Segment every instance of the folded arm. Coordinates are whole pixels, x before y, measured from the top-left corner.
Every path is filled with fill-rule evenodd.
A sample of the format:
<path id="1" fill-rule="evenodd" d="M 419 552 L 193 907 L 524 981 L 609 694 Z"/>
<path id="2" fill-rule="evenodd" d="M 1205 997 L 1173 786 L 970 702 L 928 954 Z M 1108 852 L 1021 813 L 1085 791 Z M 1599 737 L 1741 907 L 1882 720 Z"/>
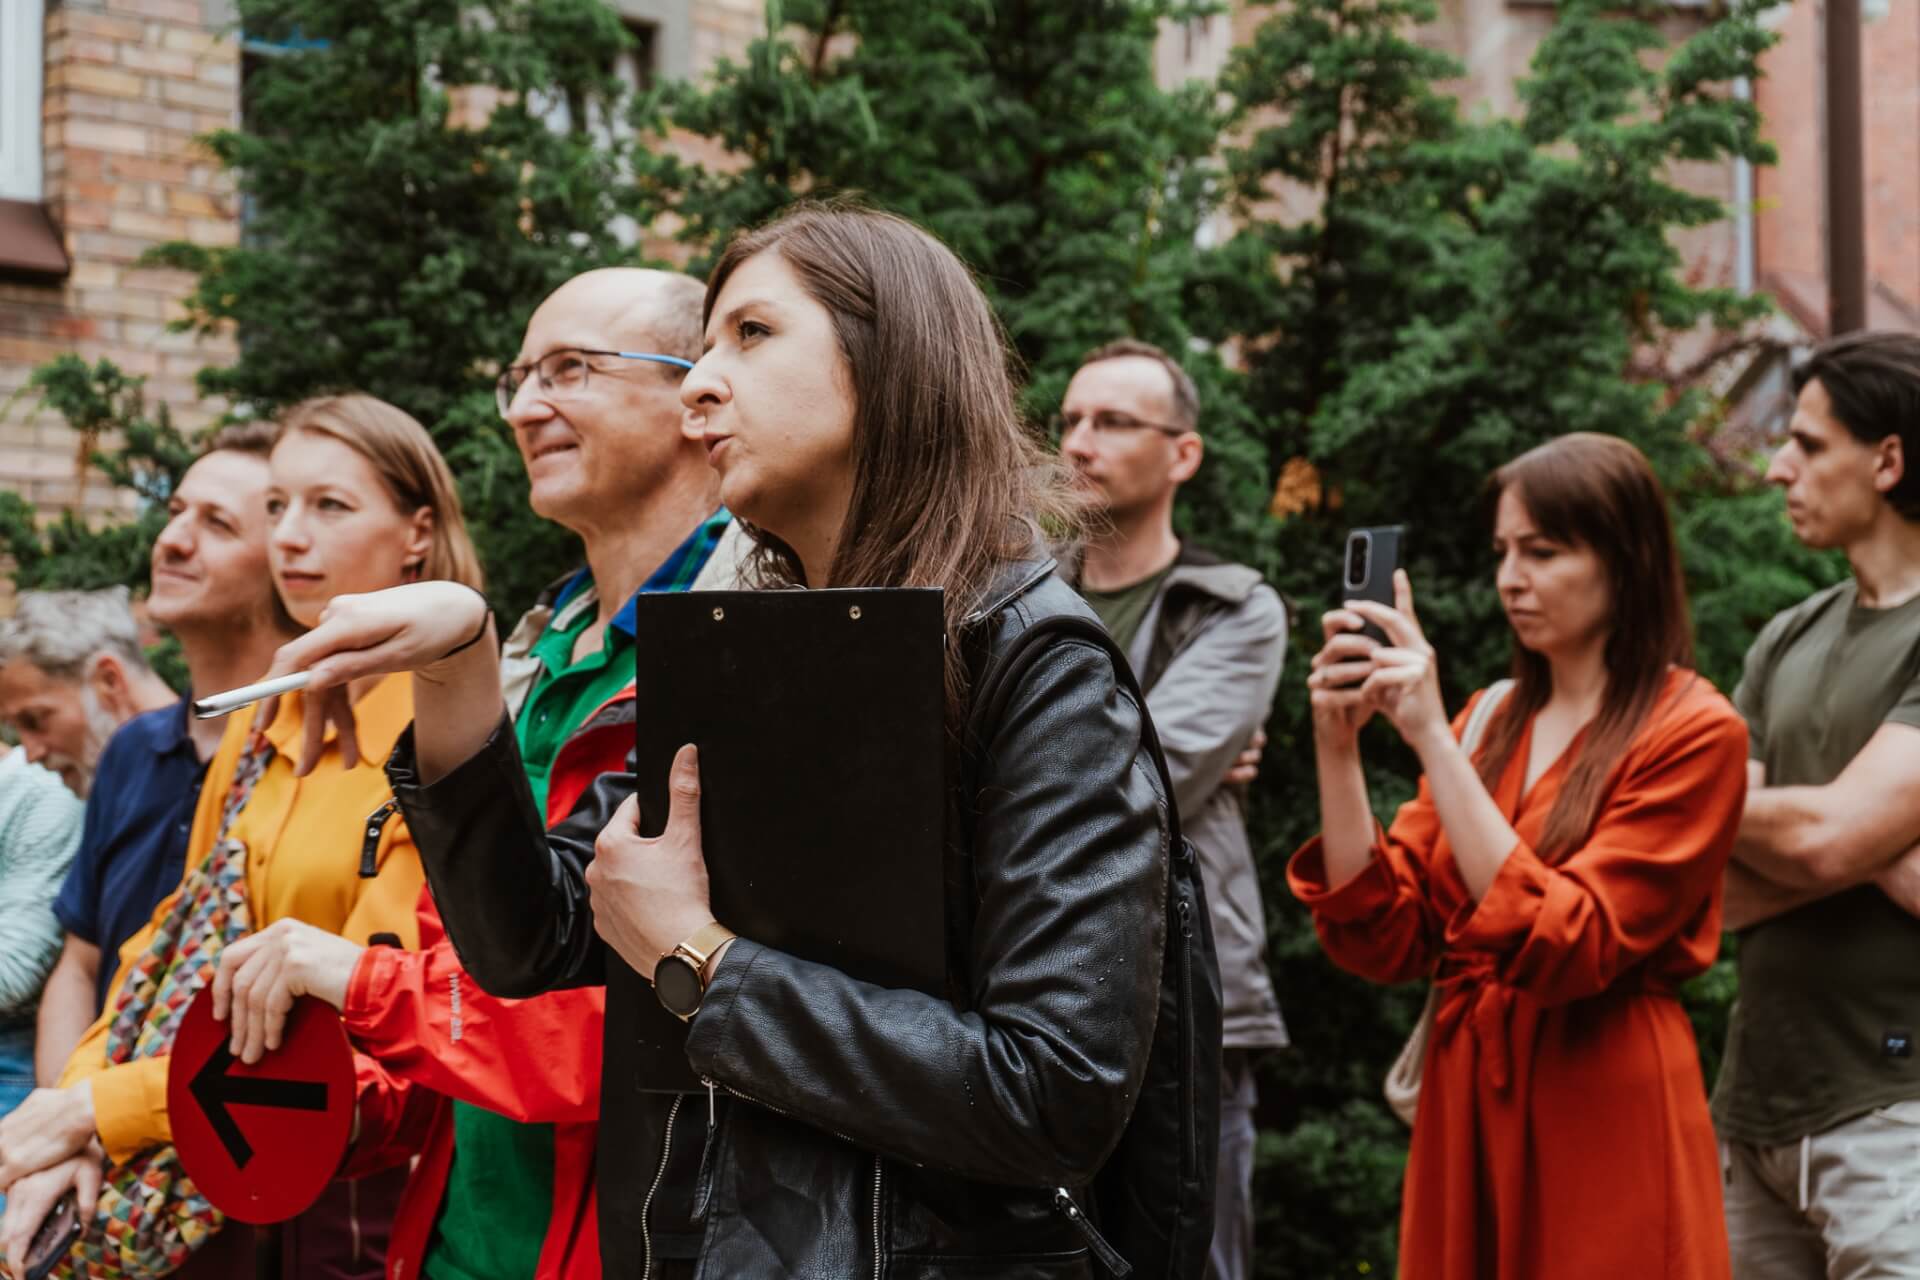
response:
<path id="1" fill-rule="evenodd" d="M 467 972 L 448 942 L 413 953 L 378 947 L 365 952 L 353 972 L 342 1013 L 353 1042 L 403 1080 L 524 1123 L 587 1123 L 599 1119 L 604 987 L 585 987 L 519 1000 L 489 995 Z"/>
<path id="2" fill-rule="evenodd" d="M 1148 708 L 1162 742 L 1180 813 L 1194 815 L 1223 783 L 1237 756 L 1268 717 L 1283 663 L 1287 637 L 1286 610 L 1272 589 L 1262 584 L 1241 605 L 1227 610 L 1172 658 L 1148 695 Z"/>
<path id="3" fill-rule="evenodd" d="M 50 1085 L 58 1078 L 68 1058 L 97 1015 L 98 972 L 101 959 L 99 946 L 70 933 L 42 992 L 36 1019 L 35 1048 L 36 1080 L 43 1085 Z"/>
<path id="4" fill-rule="evenodd" d="M 63 931 L 51 907 L 77 846 L 81 829 L 79 804 L 58 780 L 15 776 L 14 786 L 51 786 L 59 794 L 20 801 L 35 808 L 6 831 L 10 846 L 0 850 L 0 1015 L 30 1013 L 62 949 Z"/>
<path id="5" fill-rule="evenodd" d="M 1761 877 L 1785 888 L 1834 891 L 1870 879 L 1920 842 L 1920 806 L 1886 803 L 1887 797 L 1911 795 L 1920 790 L 1920 729 L 1897 723 L 1884 723 L 1836 779 L 1823 786 L 1764 787 L 1749 792 L 1733 856 Z"/>

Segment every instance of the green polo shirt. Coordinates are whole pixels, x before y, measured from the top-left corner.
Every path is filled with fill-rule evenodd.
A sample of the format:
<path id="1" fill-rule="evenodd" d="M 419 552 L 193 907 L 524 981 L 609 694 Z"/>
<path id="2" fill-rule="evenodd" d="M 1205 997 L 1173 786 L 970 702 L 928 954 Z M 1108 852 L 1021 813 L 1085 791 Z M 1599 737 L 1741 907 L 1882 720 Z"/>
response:
<path id="1" fill-rule="evenodd" d="M 581 633 L 593 623 L 597 611 L 590 602 L 563 626 L 557 625 L 570 610 L 563 610 L 533 646 L 532 653 L 543 667 L 516 720 L 516 738 L 535 802 L 544 814 L 552 767 L 563 743 L 576 729 L 634 678 L 632 632 L 609 624 L 601 646 L 585 653 L 577 663 L 572 659 L 574 647 Z"/>
<path id="2" fill-rule="evenodd" d="M 529 1280 L 535 1273 L 553 1210 L 554 1128 L 552 1124 L 525 1124 L 457 1100 L 452 1105 L 455 1138 L 446 1191 L 422 1268 L 427 1280 Z M 544 814 L 554 760 L 569 735 L 633 679 L 633 606 L 631 601 L 608 623 L 601 645 L 573 660 L 575 642 L 597 617 L 598 605 L 585 571 L 567 583 L 556 599 L 555 612 L 531 650 L 541 668 L 515 722 L 516 737 L 535 802 Z M 640 588 L 641 592 L 686 590 L 705 565 L 730 518 L 724 508 L 699 527 Z"/>
<path id="3" fill-rule="evenodd" d="M 555 1130 L 551 1124 L 524 1124 L 470 1103 L 453 1102 L 454 1150 L 441 1212 L 422 1267 L 429 1280 L 527 1280 L 534 1275 L 552 1213 Z M 553 762 L 569 733 L 632 679 L 632 635 L 610 625 L 601 646 L 572 661 L 573 647 L 581 632 L 594 622 L 598 611 L 590 596 L 579 598 L 586 607 L 563 607 L 531 650 L 541 663 L 540 672 L 516 720 L 516 736 L 535 802 L 544 813 Z"/>

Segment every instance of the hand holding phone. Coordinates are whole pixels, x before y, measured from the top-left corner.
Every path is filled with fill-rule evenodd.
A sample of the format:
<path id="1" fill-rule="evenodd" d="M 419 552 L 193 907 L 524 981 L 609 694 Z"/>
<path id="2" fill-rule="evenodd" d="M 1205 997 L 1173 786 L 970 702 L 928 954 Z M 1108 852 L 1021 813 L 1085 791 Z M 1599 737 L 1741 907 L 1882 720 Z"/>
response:
<path id="1" fill-rule="evenodd" d="M 1396 571 L 1401 567 L 1401 553 L 1407 527 L 1403 525 L 1355 528 L 1349 532 L 1343 562 L 1341 603 L 1351 600 L 1369 600 L 1393 609 L 1396 602 L 1394 579 Z M 1384 645 L 1388 638 L 1376 624 L 1367 623 L 1361 632 Z"/>
<path id="2" fill-rule="evenodd" d="M 82 1233 L 75 1192 L 70 1189 L 59 1198 L 43 1220 L 30 1243 L 25 1260 L 25 1273 L 21 1280 L 44 1280 L 67 1255 Z"/>

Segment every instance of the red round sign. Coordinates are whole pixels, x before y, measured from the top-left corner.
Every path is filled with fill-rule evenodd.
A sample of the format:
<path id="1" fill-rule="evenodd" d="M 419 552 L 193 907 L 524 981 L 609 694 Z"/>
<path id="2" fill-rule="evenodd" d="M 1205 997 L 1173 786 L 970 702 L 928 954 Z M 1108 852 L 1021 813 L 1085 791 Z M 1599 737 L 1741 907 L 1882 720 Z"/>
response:
<path id="1" fill-rule="evenodd" d="M 352 1054 L 338 1016 L 326 1003 L 311 997 L 299 998 L 288 1018 L 281 1046 L 250 1067 L 228 1053 L 230 1024 L 213 1020 L 211 990 L 203 990 L 187 1009 L 170 1052 L 167 1089 L 174 1143 L 184 1168 L 215 1208 L 237 1221 L 260 1224 L 284 1221 L 309 1207 L 338 1170 L 348 1143 L 355 1100 Z"/>

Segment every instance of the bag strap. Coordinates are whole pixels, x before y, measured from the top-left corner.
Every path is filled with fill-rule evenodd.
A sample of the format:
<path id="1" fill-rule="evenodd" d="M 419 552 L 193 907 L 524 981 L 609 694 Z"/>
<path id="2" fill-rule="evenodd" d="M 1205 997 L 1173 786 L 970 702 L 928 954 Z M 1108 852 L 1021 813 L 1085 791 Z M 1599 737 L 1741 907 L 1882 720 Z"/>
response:
<path id="1" fill-rule="evenodd" d="M 1184 847 L 1173 784 L 1159 736 L 1147 708 L 1147 701 L 1128 660 L 1105 628 L 1092 619 L 1070 614 L 1055 614 L 1038 619 L 1016 638 L 1007 652 L 984 674 L 976 690 L 968 720 L 967 735 L 976 772 L 991 728 L 998 723 L 1027 668 L 1042 655 L 1048 643 L 1057 640 L 1079 640 L 1099 648 L 1110 656 L 1118 685 L 1132 696 L 1140 712 L 1142 740 L 1158 773 L 1166 801 L 1172 861 L 1179 858 Z"/>
<path id="2" fill-rule="evenodd" d="M 1470 757 L 1477 751 L 1485 732 L 1493 717 L 1514 686 L 1513 679 L 1502 679 L 1489 686 L 1475 706 L 1463 730 L 1460 743 L 1463 753 Z"/>

